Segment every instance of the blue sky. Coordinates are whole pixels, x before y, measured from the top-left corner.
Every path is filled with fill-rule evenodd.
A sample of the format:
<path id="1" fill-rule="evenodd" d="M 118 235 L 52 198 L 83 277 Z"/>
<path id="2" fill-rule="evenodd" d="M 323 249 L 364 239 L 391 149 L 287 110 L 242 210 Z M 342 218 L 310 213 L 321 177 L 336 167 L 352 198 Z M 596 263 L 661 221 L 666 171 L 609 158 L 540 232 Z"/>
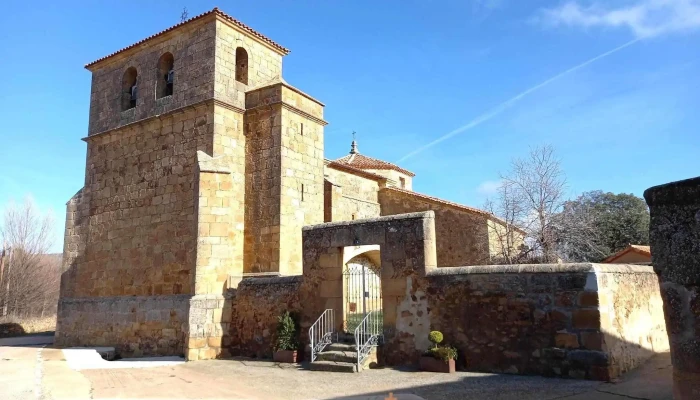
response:
<path id="1" fill-rule="evenodd" d="M 177 23 L 185 5 L 191 17 L 216 6 L 293 51 L 284 60 L 284 79 L 326 103 L 326 157 L 335 159 L 348 153 L 352 131 L 357 131 L 360 152 L 396 163 L 416 173 L 413 190 L 480 207 L 513 157 L 525 155 L 529 146 L 553 144 L 567 174 L 571 196 L 591 189 L 640 194 L 649 186 L 700 174 L 700 0 L 552 1 L 481 0 L 467 1 L 267 1 L 262 8 L 253 1 L 170 1 L 56 2 L 38 0 L 28 6 L 26 2 L 6 1 L 0 19 L 0 76 L 4 77 L 0 97 L 0 167 L 0 204 L 30 196 L 42 210 L 53 210 L 57 222 L 55 251 L 61 248 L 65 203 L 83 184 L 86 144 L 79 139 L 87 134 L 90 74 L 83 65 Z M 445 135 L 466 128 L 452 137 Z"/>

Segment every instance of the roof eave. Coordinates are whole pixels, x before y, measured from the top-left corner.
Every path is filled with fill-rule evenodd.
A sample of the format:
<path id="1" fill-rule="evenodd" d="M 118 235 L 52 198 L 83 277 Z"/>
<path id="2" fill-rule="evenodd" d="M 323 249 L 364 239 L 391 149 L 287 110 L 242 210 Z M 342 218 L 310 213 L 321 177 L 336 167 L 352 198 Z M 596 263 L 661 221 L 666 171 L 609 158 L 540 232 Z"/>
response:
<path id="1" fill-rule="evenodd" d="M 215 7 L 216 8 L 179 23 L 141 40 L 87 64 L 84 67 L 92 72 L 103 65 L 125 56 L 139 49 L 145 48 L 164 39 L 172 32 L 196 22 L 203 23 L 210 22 L 214 20 L 223 22 L 234 29 L 251 36 L 258 42 L 281 55 L 286 55 L 290 53 L 290 50 L 278 44 Z"/>

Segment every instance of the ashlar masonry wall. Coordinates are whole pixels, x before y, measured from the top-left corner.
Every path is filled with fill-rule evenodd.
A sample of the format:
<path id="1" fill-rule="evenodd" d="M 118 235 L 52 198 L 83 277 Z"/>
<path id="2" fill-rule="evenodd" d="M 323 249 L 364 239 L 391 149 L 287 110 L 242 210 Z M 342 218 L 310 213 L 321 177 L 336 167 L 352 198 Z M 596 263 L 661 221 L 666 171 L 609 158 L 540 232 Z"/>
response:
<path id="1" fill-rule="evenodd" d="M 558 264 L 550 265 L 488 266 L 441 268 L 429 274 L 428 300 L 432 328 L 443 331 L 446 342 L 458 347 L 462 366 L 469 370 L 607 380 L 639 365 L 653 354 L 668 350 L 668 345 L 661 301 L 656 277 L 651 267 L 598 264 Z"/>
<path id="2" fill-rule="evenodd" d="M 530 374 L 586 379 L 609 380 L 637 366 L 653 354 L 668 350 L 668 342 L 657 279 L 651 267 L 601 264 L 506 265 L 438 268 L 436 264 L 434 211 L 323 224 L 304 227 L 304 276 L 290 280 L 244 280 L 236 294 L 232 308 L 231 347 L 233 354 L 264 356 L 272 354 L 271 335 L 278 314 L 286 310 L 301 314 L 301 341 L 308 341 L 305 333 L 313 321 L 326 309 L 335 310 L 337 330 L 342 330 L 343 300 L 342 266 L 345 247 L 379 245 L 383 296 L 384 338 L 380 360 L 388 365 L 416 364 L 422 354 L 431 345 L 427 335 L 432 329 L 444 332 L 445 343 L 457 347 L 459 352 L 458 367 L 468 370 L 503 373 Z"/>
<path id="3" fill-rule="evenodd" d="M 196 152 L 201 151 L 211 154 L 214 128 L 213 102 L 185 108 L 181 111 L 86 138 L 88 144 L 85 185 L 68 204 L 64 256 L 66 272 L 62 276 L 56 342 L 60 345 L 93 345 L 108 340 L 124 355 L 156 354 L 182 354 L 187 326 L 186 299 L 180 295 L 193 295 L 193 283 L 196 260 L 197 236 L 195 204 Z M 177 343 L 159 342 L 160 338 L 172 338 L 174 328 Z M 147 313 L 135 306 L 148 304 L 153 312 Z M 156 322 L 155 317 L 158 312 L 164 319 Z M 115 308 L 107 305 L 115 302 L 122 305 Z M 173 296 L 172 300 L 156 296 Z"/>
<path id="4" fill-rule="evenodd" d="M 325 222 L 340 221 L 346 221 L 356 219 L 363 219 L 374 218 L 380 216 L 380 205 L 378 201 L 378 193 L 380 184 L 375 180 L 334 169 L 333 167 L 326 167 L 325 171 L 326 179 L 325 198 L 326 204 L 324 205 L 325 217 Z"/>
<path id="5" fill-rule="evenodd" d="M 437 202 L 426 197 L 407 191 L 386 187 L 379 191 L 379 201 L 382 215 L 390 215 L 431 210 L 435 213 L 435 220 L 437 255 L 437 262 L 440 267 L 450 267 L 466 265 L 481 265 L 490 263 L 489 240 L 487 217 L 483 214 L 465 210 L 448 204 Z"/>

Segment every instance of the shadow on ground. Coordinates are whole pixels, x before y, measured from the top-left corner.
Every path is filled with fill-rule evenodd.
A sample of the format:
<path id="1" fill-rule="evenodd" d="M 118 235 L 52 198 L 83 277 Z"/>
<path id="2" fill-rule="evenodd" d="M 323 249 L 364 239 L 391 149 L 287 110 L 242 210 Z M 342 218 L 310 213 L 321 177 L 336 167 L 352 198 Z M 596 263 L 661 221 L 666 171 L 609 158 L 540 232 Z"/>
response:
<path id="1" fill-rule="evenodd" d="M 423 385 L 397 390 L 391 392 L 401 400 L 401 394 L 412 394 L 428 400 L 459 399 L 517 399 L 522 400 L 529 399 L 604 400 L 642 399 L 647 400 L 672 400 L 672 367 L 670 353 L 661 353 L 653 357 L 642 366 L 624 375 L 617 381 L 608 383 L 555 378 L 547 378 L 506 374 L 463 377 L 451 382 L 443 382 Z M 389 394 L 386 390 L 328 398 L 334 400 L 385 399 Z M 422 372 L 403 368 L 403 372 L 421 373 Z"/>

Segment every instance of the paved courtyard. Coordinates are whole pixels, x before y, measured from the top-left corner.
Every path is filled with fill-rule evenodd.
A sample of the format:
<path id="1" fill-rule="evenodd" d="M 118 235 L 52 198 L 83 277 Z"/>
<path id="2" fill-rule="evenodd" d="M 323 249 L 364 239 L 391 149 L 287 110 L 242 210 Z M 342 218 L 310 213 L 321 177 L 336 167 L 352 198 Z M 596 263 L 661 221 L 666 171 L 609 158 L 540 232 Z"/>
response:
<path id="1" fill-rule="evenodd" d="M 391 393 L 399 400 L 423 399 L 432 400 L 455 399 L 579 400 L 588 399 L 613 400 L 634 399 L 671 400 L 671 363 L 668 354 L 658 355 L 643 367 L 624 376 L 619 382 L 611 383 L 476 373 L 437 374 L 405 370 L 387 369 L 372 370 L 359 374 L 351 374 L 308 371 L 292 365 L 279 365 L 272 362 L 253 360 L 217 360 L 182 363 L 174 362 L 160 362 L 160 366 L 148 367 L 148 361 L 139 361 L 129 368 L 126 360 L 118 367 L 103 367 L 93 362 L 87 367 L 75 362 L 69 363 L 63 350 L 51 348 L 52 336 L 29 336 L 20 338 L 0 339 L 0 399 L 110 399 L 114 398 L 173 399 L 383 399 Z"/>

